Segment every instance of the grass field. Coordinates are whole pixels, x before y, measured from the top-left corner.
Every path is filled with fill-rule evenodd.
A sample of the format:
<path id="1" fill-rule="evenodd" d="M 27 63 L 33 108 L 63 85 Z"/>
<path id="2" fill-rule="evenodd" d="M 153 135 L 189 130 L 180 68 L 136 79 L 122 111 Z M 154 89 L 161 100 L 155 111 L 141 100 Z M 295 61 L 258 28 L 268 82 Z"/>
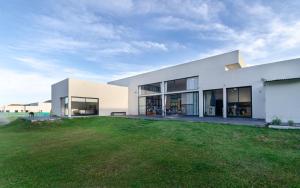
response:
<path id="1" fill-rule="evenodd" d="M 0 187 L 300 187 L 300 131 L 275 130 L 260 128 L 174 121 L 161 121 L 139 120 L 121 118 L 99 117 L 93 118 L 68 119 L 49 123 L 49 122 L 33 124 L 19 120 L 12 122 L 7 126 L 0 127 Z"/>

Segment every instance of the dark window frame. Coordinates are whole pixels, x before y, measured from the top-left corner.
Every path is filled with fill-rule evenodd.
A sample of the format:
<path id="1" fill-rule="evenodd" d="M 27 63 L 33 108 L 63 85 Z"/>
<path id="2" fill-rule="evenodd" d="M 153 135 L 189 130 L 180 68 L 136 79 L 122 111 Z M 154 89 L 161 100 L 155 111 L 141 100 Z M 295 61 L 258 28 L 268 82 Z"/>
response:
<path id="1" fill-rule="evenodd" d="M 162 116 L 163 114 L 163 100 L 162 95 L 152 95 L 148 96 L 139 96 L 138 99 L 138 115 L 149 116 L 151 115 L 147 115 L 147 97 L 156 97 L 160 96 L 161 105 L 160 103 L 161 110 L 161 114 L 157 114 L 154 116 Z M 145 107 L 145 114 L 141 114 L 140 111 L 140 99 L 141 97 L 145 97 L 146 102 Z"/>
<path id="2" fill-rule="evenodd" d="M 253 118 L 253 102 L 252 91 L 252 87 L 250 84 L 249 86 L 233 87 L 226 88 L 226 116 L 230 118 Z M 251 102 L 250 100 L 251 108 L 251 116 L 239 116 L 241 115 L 236 116 L 232 116 L 228 115 L 228 91 L 229 89 L 233 89 L 236 88 L 238 89 L 238 102 L 236 103 L 240 103 L 239 100 L 239 89 L 242 88 L 250 88 L 250 98 Z"/>
<path id="3" fill-rule="evenodd" d="M 224 96 L 224 91 L 223 88 L 218 88 L 220 89 L 212 89 L 202 90 L 203 98 L 203 116 L 206 117 L 223 117 L 223 115 L 225 113 L 223 112 L 222 116 L 218 116 L 214 115 L 214 116 L 209 115 L 205 115 L 205 98 L 204 93 L 208 91 L 211 91 L 222 90 L 222 95 Z M 224 112 L 224 110 L 224 97 L 223 97 L 222 96 L 223 102 L 223 106 L 222 106 Z M 226 92 L 226 97 L 227 95 L 227 90 Z M 227 109 L 226 110 L 227 112 Z"/>
<path id="4" fill-rule="evenodd" d="M 170 95 L 180 95 L 190 93 L 194 93 L 192 94 L 196 93 L 197 97 L 196 107 L 197 109 L 197 114 L 195 115 L 189 115 L 179 114 L 180 116 L 187 117 L 199 117 L 200 112 L 199 111 L 199 91 L 189 91 L 185 92 L 175 93 L 165 94 L 165 100 L 167 103 L 167 96 Z M 166 108 L 167 104 L 164 105 L 165 107 L 164 112 L 165 110 L 166 114 L 164 115 L 168 116 L 172 116 L 172 113 L 171 115 L 167 115 L 167 107 Z M 182 104 L 181 105 L 182 107 Z"/>
<path id="5" fill-rule="evenodd" d="M 98 116 L 100 112 L 99 105 L 100 104 L 100 100 L 99 98 L 89 97 L 84 97 L 72 96 L 70 97 L 71 101 L 70 99 L 71 105 L 71 112 L 67 112 L 72 116 Z M 83 98 L 85 99 L 85 103 L 84 101 L 85 105 L 87 103 L 86 100 L 87 99 L 97 99 L 98 103 L 97 101 L 97 114 L 91 114 L 93 115 L 88 114 L 76 115 L 72 115 L 72 108 L 73 110 L 72 105 L 72 98 Z M 84 109 L 86 113 L 86 111 L 88 109 Z"/>
<path id="6" fill-rule="evenodd" d="M 154 83 L 145 84 L 141 85 L 138 85 L 138 94 L 139 96 L 152 95 L 158 95 L 162 93 L 162 91 L 161 82 L 156 82 Z M 158 93 L 144 94 L 143 95 L 141 91 L 140 93 L 142 86 L 154 85 L 155 84 L 160 84 L 160 92 Z"/>
<path id="7" fill-rule="evenodd" d="M 164 85 L 165 86 L 167 82 L 179 80 L 185 79 L 186 81 L 190 78 L 198 78 L 198 84 L 199 82 L 199 77 L 197 74 L 196 76 L 192 76 L 179 78 L 167 80 L 163 81 Z M 166 91 L 163 92 L 167 93 L 171 93 L 180 92 L 187 91 L 187 87 L 185 90 L 178 90 L 172 91 L 168 91 L 167 86 L 168 88 L 168 84 L 167 83 Z M 186 88 L 187 86 L 187 81 L 186 83 Z M 199 89 L 194 89 L 196 90 L 200 89 L 198 88 Z"/>

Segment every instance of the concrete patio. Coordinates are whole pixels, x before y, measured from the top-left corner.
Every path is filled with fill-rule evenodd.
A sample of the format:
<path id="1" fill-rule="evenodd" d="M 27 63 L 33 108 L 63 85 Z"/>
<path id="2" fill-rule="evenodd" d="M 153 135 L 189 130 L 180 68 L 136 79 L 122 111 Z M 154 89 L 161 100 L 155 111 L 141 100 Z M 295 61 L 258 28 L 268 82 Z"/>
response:
<path id="1" fill-rule="evenodd" d="M 258 127 L 265 127 L 266 122 L 265 121 L 264 119 L 260 119 L 240 118 L 232 118 L 212 117 L 194 117 L 174 116 L 168 116 L 164 117 L 160 116 L 159 117 L 141 116 L 126 116 L 129 118 L 149 119 L 150 120 L 176 120 L 180 121 L 199 122 L 203 122 L 212 123 L 225 124 L 238 125 L 242 125 Z"/>

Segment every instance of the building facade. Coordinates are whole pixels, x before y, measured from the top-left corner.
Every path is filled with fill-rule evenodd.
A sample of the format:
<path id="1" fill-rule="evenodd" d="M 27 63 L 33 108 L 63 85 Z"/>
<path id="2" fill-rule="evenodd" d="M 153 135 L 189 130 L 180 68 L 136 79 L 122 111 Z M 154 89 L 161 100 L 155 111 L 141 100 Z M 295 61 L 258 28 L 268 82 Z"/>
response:
<path id="1" fill-rule="evenodd" d="M 68 117 L 79 116 L 97 115 L 106 116 L 111 115 L 111 113 L 127 113 L 128 105 L 128 89 L 127 87 L 104 84 L 100 84 L 81 80 L 69 78 L 52 85 L 51 91 L 52 105 L 52 114 L 58 116 L 64 116 Z"/>
<path id="2" fill-rule="evenodd" d="M 48 101 L 42 102 L 38 102 L 26 104 L 12 104 L 4 105 L 0 108 L 0 112 L 7 112 L 22 113 L 35 112 L 33 113 L 41 112 L 50 113 L 51 111 L 51 102 L 49 99 Z"/>
<path id="3" fill-rule="evenodd" d="M 93 84 L 83 81 L 68 79 L 60 82 L 52 86 L 52 110 L 55 115 L 63 116 L 90 115 L 109 115 L 113 112 L 121 112 L 126 111 L 127 115 L 160 116 L 170 116 L 221 117 L 265 119 L 268 122 L 275 118 L 279 118 L 284 122 L 291 120 L 300 124 L 300 59 L 289 60 L 272 63 L 253 66 L 247 66 L 243 61 L 238 50 L 231 52 L 154 71 L 130 77 L 109 82 L 108 84 Z M 94 114 L 80 109 L 89 109 L 88 105 L 82 105 L 82 100 L 87 104 L 90 99 L 96 99 L 94 105 Z"/>
<path id="4" fill-rule="evenodd" d="M 240 57 L 239 51 L 231 52 L 195 61 L 166 68 L 110 82 L 109 84 L 128 87 L 128 113 L 131 115 L 144 115 L 151 116 L 155 115 L 170 116 L 191 116 L 234 117 L 264 119 L 268 122 L 277 117 L 285 121 L 292 120 L 296 122 L 300 122 L 300 108 L 298 96 L 300 96 L 299 88 L 300 68 L 300 59 L 289 60 L 285 61 L 254 66 L 247 66 Z M 271 80 L 288 79 L 283 82 L 275 82 Z"/>

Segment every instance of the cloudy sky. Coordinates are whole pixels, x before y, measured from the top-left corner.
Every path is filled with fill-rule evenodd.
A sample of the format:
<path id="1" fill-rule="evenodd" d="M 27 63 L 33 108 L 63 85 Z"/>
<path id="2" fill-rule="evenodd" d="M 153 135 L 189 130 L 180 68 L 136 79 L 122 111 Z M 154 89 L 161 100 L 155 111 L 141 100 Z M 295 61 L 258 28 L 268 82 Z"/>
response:
<path id="1" fill-rule="evenodd" d="M 68 0 L 32 0 L 28 1 L 20 0 L 0 1 L 0 104 L 11 103 L 25 103 L 50 99 L 50 85 L 67 77 L 86 79 L 100 82 L 104 82 L 155 69 L 234 50 L 239 49 L 248 64 L 253 65 L 293 58 L 300 57 L 300 1 L 292 0 L 285 0 L 245 1 L 241 0 L 231 1 L 199 0 Z"/>

